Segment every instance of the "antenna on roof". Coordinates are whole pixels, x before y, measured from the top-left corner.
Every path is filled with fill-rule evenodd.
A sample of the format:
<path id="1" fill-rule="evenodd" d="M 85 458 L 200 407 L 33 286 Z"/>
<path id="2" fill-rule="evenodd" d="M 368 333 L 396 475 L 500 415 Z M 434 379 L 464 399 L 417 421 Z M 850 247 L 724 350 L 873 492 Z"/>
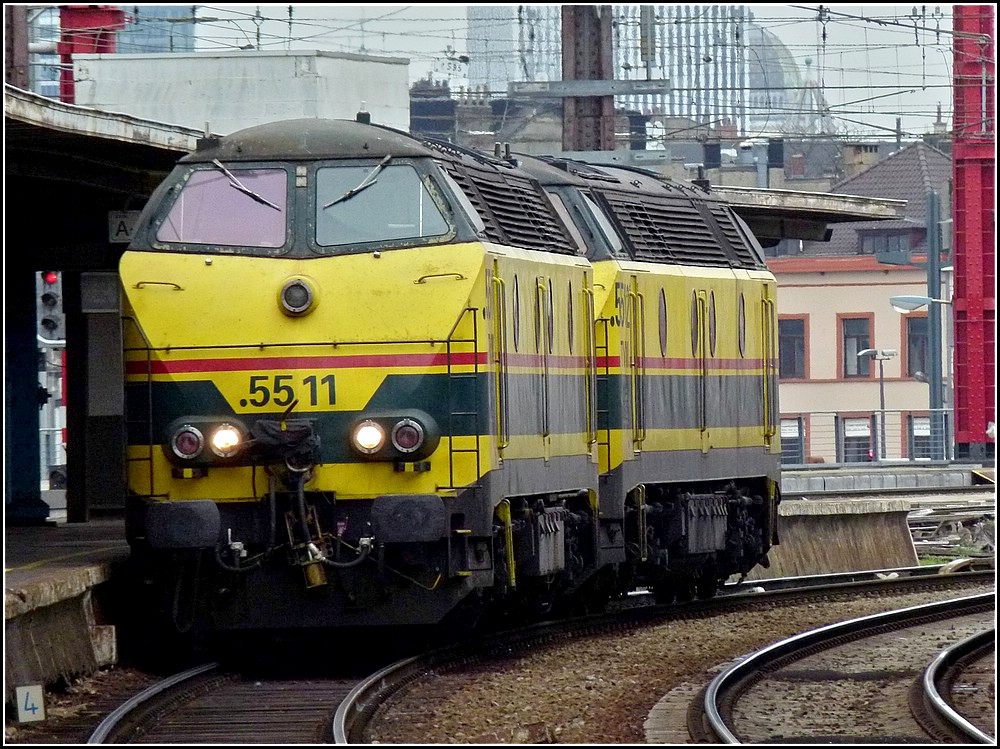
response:
<path id="1" fill-rule="evenodd" d="M 212 135 L 209 122 L 205 122 L 204 132 L 204 136 L 196 140 L 196 150 L 201 150 L 216 147 L 219 145 L 219 138 Z"/>
<path id="2" fill-rule="evenodd" d="M 692 184 L 702 189 L 706 192 L 710 192 L 710 181 L 705 176 L 705 169 L 704 165 L 698 165 L 697 170 L 697 179 L 692 180 Z"/>

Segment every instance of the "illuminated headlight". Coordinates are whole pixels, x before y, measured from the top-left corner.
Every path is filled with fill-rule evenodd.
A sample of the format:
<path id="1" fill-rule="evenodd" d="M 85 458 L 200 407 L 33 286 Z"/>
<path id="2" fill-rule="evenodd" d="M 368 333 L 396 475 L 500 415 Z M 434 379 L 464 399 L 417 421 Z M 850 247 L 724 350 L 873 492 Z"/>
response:
<path id="1" fill-rule="evenodd" d="M 393 427 L 391 437 L 393 446 L 401 453 L 411 453 L 419 449 L 424 444 L 424 429 L 419 423 L 411 419 L 406 418 L 396 423 Z"/>
<path id="2" fill-rule="evenodd" d="M 194 426 L 188 425 L 184 425 L 175 431 L 170 440 L 170 446 L 174 454 L 181 459 L 190 460 L 197 458 L 202 452 L 204 445 L 204 438 L 202 432 Z"/>
<path id="3" fill-rule="evenodd" d="M 240 447 L 242 439 L 240 431 L 235 427 L 229 424 L 222 424 L 213 433 L 211 437 L 211 447 L 213 452 L 220 457 L 230 457 L 236 454 Z"/>
<path id="4" fill-rule="evenodd" d="M 382 427 L 375 422 L 370 420 L 366 420 L 358 425 L 355 429 L 353 435 L 354 444 L 357 449 L 366 454 L 371 454 L 379 450 L 385 442 L 385 433 Z"/>

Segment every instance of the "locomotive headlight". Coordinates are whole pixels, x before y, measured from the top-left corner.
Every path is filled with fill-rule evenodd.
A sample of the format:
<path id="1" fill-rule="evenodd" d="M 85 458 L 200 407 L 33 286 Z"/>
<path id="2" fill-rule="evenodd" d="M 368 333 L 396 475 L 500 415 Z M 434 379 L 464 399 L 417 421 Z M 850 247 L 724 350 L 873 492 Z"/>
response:
<path id="1" fill-rule="evenodd" d="M 204 438 L 202 432 L 192 425 L 186 424 L 175 430 L 171 438 L 169 443 L 172 450 L 176 456 L 185 460 L 192 460 L 196 458 L 201 454 L 204 447 Z"/>
<path id="2" fill-rule="evenodd" d="M 353 433 L 353 440 L 356 448 L 366 454 L 371 454 L 379 450 L 385 442 L 385 433 L 382 427 L 374 421 L 367 420 L 360 423 L 355 429 Z"/>
<path id="3" fill-rule="evenodd" d="M 424 442 L 424 429 L 419 423 L 412 419 L 406 418 L 396 423 L 392 429 L 391 438 L 393 446 L 401 453 L 410 453 L 414 452 L 420 448 Z"/>
<path id="4" fill-rule="evenodd" d="M 235 427 L 229 424 L 223 424 L 213 432 L 211 439 L 211 447 L 213 452 L 220 457 L 230 457 L 235 454 L 239 449 L 242 439 L 240 431 Z"/>
<path id="5" fill-rule="evenodd" d="M 294 278 L 284 283 L 279 296 L 282 309 L 286 314 L 299 317 L 312 309 L 314 302 L 314 296 L 313 289 L 307 281 L 301 278 Z"/>

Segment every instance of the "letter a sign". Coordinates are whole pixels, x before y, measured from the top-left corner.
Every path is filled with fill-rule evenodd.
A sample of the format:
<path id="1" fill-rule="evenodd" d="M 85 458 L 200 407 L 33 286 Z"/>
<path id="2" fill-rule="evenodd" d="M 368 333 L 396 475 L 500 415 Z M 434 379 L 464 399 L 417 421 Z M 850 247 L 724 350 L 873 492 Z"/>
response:
<path id="1" fill-rule="evenodd" d="M 131 242 L 133 236 L 133 232 L 138 220 L 140 213 L 139 211 L 109 211 L 108 216 L 109 242 L 114 243 L 127 243 Z"/>

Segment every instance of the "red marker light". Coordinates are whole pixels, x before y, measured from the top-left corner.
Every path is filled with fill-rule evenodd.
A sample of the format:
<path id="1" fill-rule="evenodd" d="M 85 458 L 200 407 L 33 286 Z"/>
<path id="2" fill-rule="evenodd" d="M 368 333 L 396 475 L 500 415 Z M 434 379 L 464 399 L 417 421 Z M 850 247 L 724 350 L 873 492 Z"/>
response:
<path id="1" fill-rule="evenodd" d="M 42 274 L 43 281 L 47 284 L 52 285 L 57 283 L 59 279 L 58 272 L 54 271 L 44 271 Z"/>

